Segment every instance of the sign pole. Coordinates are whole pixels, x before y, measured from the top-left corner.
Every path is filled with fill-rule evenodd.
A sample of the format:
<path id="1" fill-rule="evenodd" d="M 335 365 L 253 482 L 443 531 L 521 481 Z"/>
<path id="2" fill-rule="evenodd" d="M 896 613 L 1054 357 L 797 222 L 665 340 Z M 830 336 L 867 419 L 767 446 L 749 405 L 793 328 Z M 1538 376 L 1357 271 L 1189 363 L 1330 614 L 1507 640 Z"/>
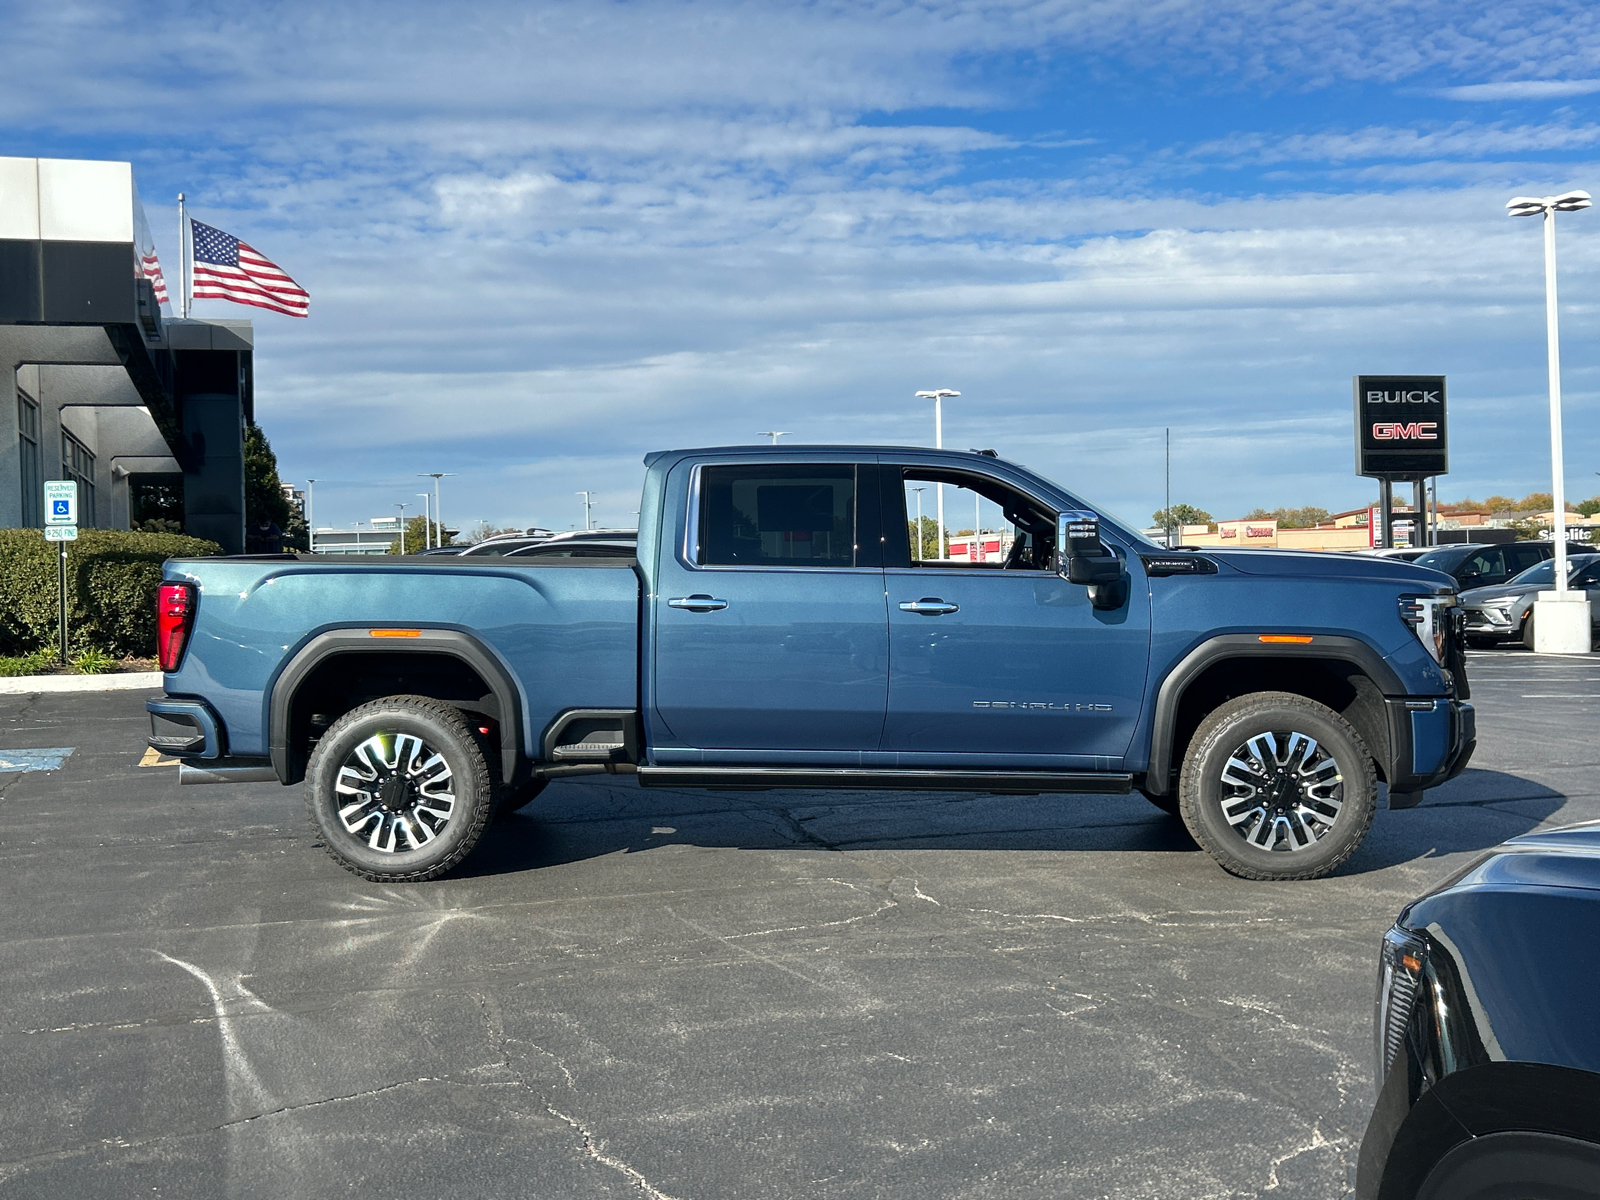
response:
<path id="1" fill-rule="evenodd" d="M 66 541 L 59 543 L 59 660 L 64 668 L 67 664 L 67 600 L 66 577 L 67 550 Z"/>

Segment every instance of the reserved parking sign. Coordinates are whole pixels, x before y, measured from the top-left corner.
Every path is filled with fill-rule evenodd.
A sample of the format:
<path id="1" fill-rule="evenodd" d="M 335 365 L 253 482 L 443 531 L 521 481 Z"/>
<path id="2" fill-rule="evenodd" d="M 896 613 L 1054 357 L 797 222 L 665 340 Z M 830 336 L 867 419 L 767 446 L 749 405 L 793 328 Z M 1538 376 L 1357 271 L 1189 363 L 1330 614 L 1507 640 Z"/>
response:
<path id="1" fill-rule="evenodd" d="M 75 480 L 53 480 L 44 482 L 44 509 L 46 526 L 77 526 L 78 486 Z"/>

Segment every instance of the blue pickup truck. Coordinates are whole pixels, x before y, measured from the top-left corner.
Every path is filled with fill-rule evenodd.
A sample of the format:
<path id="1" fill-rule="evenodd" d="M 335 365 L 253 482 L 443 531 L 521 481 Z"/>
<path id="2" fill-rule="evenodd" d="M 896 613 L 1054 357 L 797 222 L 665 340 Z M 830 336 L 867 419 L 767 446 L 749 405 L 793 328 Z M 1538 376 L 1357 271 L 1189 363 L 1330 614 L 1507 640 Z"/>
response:
<path id="1" fill-rule="evenodd" d="M 461 862 L 497 815 L 528 804 L 551 779 L 588 773 L 631 774 L 644 787 L 950 790 L 994 794 L 1141 794 L 1177 816 L 1224 869 L 1251 879 L 1313 879 L 1339 867 L 1369 831 L 1383 780 L 1391 807 L 1405 807 L 1464 768 L 1476 743 L 1453 580 L 1381 557 L 1279 552 L 1167 550 L 1030 470 L 992 455 L 912 448 L 779 446 L 670 451 L 648 455 L 635 557 L 599 558 L 263 556 L 169 561 L 158 605 L 164 697 L 150 701 L 153 746 L 181 758 L 183 782 L 299 782 L 321 841 L 345 867 L 373 881 L 429 880 Z M 956 511 L 1004 514 L 1003 559 L 961 562 L 926 544 L 920 489 L 943 491 Z"/>

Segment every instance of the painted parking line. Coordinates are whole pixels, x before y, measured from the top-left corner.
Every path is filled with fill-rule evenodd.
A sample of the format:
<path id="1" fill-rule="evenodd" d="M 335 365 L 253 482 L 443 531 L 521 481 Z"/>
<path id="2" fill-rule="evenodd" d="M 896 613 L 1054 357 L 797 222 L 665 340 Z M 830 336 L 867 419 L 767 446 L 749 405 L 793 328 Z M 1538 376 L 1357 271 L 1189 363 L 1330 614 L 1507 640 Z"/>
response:
<path id="1" fill-rule="evenodd" d="M 0 750 L 0 773 L 56 770 L 61 768 L 66 758 L 73 753 L 74 747 Z"/>
<path id="2" fill-rule="evenodd" d="M 179 759 L 165 757 L 153 747 L 149 747 L 145 751 L 138 765 L 142 767 L 158 767 L 179 765 Z"/>

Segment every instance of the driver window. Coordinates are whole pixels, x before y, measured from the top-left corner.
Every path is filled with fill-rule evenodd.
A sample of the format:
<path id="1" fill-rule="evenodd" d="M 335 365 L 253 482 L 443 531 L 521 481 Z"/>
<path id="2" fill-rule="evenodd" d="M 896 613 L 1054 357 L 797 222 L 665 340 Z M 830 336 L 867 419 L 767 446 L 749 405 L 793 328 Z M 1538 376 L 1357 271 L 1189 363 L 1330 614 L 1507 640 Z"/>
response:
<path id="1" fill-rule="evenodd" d="M 902 472 L 911 566 L 951 568 L 1051 570 L 1055 532 L 1055 513 L 1044 509 L 1036 500 L 988 477 L 974 477 L 955 472 L 908 468 Z"/>
<path id="2" fill-rule="evenodd" d="M 1481 586 L 1501 582 L 1506 578 L 1502 551 L 1497 549 L 1478 552 L 1469 559 L 1465 567 L 1465 573 L 1474 573 L 1481 577 Z"/>

